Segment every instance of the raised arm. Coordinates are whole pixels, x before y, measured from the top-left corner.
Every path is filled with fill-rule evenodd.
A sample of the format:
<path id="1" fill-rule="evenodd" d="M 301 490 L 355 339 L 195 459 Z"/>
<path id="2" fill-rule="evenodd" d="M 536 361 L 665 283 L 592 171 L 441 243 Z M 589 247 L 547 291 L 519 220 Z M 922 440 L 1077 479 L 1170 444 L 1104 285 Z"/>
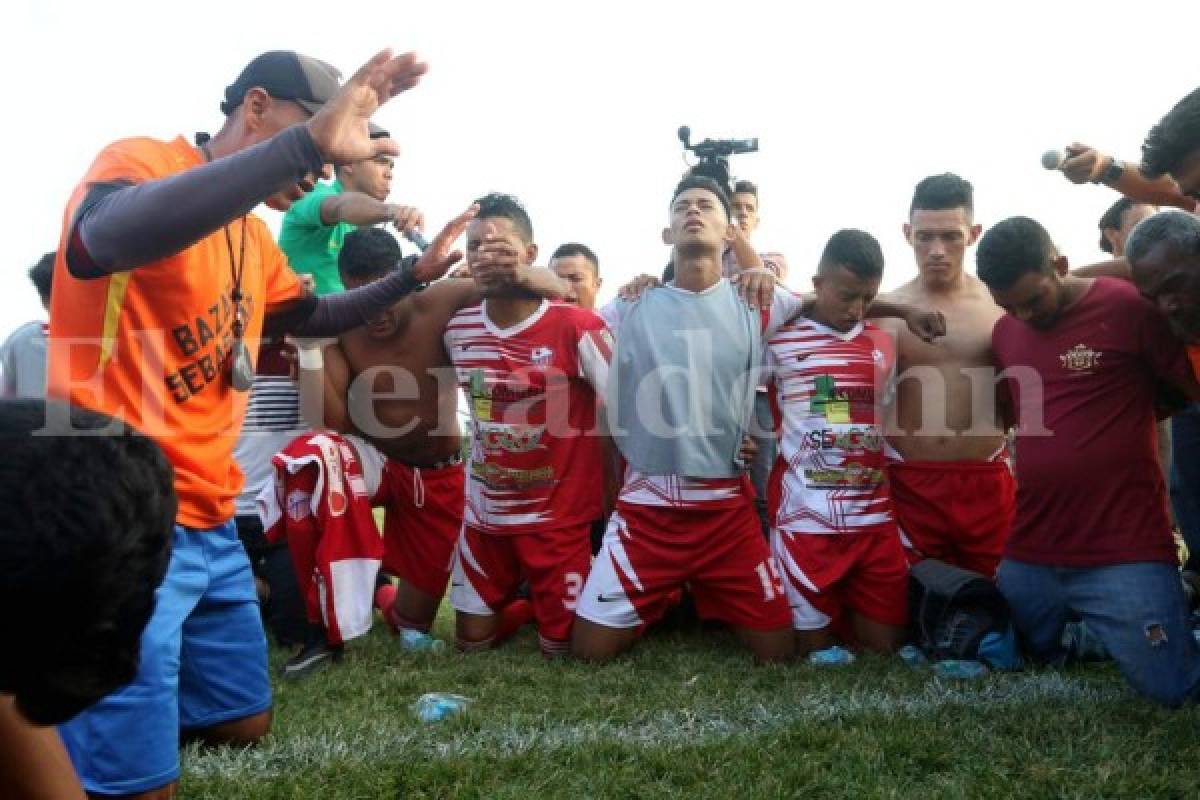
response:
<path id="1" fill-rule="evenodd" d="M 1067 179 L 1074 183 L 1102 183 L 1136 201 L 1153 205 L 1169 205 L 1194 213 L 1197 208 L 1197 201 L 1183 194 L 1171 175 L 1163 175 L 1153 179 L 1146 177 L 1136 163 L 1125 164 L 1087 145 L 1074 143 L 1066 148 L 1067 157 L 1059 168 Z"/>
<path id="2" fill-rule="evenodd" d="M 451 249 L 479 208 L 473 205 L 447 224 L 416 261 L 375 282 L 349 291 L 317 297 L 310 295 L 286 309 L 268 316 L 264 328 L 269 334 L 289 333 L 299 336 L 313 338 L 335 336 L 360 325 L 389 307 L 406 295 L 443 275 L 449 267 L 461 260 L 462 252 Z"/>
<path id="3" fill-rule="evenodd" d="M 288 128 L 265 142 L 170 177 L 139 182 L 136 175 L 114 177 L 108 182 L 93 185 L 76 210 L 67 245 L 66 264 L 74 277 L 85 279 L 137 268 L 177 253 L 246 213 L 265 200 L 281 195 L 288 201 L 299 198 L 325 163 L 343 164 L 398 152 L 398 145 L 389 138 L 371 139 L 366 124 L 371 115 L 393 96 L 415 85 L 427 68 L 410 53 L 396 58 L 386 49 L 370 60 L 305 124 Z"/>
<path id="4" fill-rule="evenodd" d="M 321 222 L 326 225 L 333 225 L 344 222 L 358 226 L 367 226 L 391 222 L 399 231 L 423 230 L 425 220 L 422 212 L 413 207 L 379 201 L 372 196 L 358 192 L 346 191 L 322 199 L 319 210 Z"/>
<path id="5" fill-rule="evenodd" d="M 287 129 L 269 140 L 226 157 L 162 179 L 135 184 L 131 178 L 93 184 L 76 210 L 65 257 L 68 269 L 75 278 L 87 279 L 136 268 L 172 256 L 244 214 L 286 187 L 310 179 L 322 169 L 322 155 L 308 130 L 300 124 Z"/>

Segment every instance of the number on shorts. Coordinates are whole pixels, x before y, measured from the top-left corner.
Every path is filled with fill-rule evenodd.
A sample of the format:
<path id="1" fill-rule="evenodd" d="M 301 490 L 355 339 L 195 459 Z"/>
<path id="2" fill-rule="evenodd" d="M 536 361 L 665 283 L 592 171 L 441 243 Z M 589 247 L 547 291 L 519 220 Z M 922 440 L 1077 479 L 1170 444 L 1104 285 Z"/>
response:
<path id="1" fill-rule="evenodd" d="M 778 596 L 783 594 L 782 578 L 772 557 L 755 566 L 755 570 L 760 580 L 764 598 L 764 602 L 770 603 Z"/>
<path id="2" fill-rule="evenodd" d="M 583 579 L 580 573 L 576 572 L 571 572 L 564 575 L 565 589 L 563 602 L 565 609 L 573 611 L 576 609 L 579 595 L 583 586 Z"/>

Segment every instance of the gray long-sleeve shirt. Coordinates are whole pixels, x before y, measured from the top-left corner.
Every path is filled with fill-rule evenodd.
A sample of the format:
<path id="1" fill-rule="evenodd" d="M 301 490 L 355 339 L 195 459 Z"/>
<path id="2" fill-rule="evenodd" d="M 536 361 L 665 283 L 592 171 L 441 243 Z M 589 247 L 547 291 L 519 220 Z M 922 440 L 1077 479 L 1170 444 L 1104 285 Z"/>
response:
<path id="1" fill-rule="evenodd" d="M 38 398 L 45 397 L 47 380 L 47 327 L 42 321 L 31 321 L 17 328 L 0 347 L 0 397 L 15 397 Z"/>

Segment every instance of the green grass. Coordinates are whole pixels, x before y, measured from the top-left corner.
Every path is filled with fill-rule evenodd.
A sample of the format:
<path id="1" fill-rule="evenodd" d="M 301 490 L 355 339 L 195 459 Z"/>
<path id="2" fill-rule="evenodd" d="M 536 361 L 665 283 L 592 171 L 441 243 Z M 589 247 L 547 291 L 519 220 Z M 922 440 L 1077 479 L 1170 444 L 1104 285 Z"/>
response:
<path id="1" fill-rule="evenodd" d="M 627 657 L 604 667 L 542 661 L 531 628 L 499 651 L 469 658 L 456 654 L 402 655 L 382 626 L 349 645 L 342 664 L 297 683 L 277 683 L 275 730 L 265 743 L 252 750 L 185 750 L 182 798 L 754 798 L 1197 797 L 1200 793 L 1200 710 L 1164 711 L 1132 696 L 1110 668 L 997 675 L 970 682 L 946 682 L 890 659 L 864 658 L 851 668 L 756 667 L 730 637 L 720 633 L 673 634 L 649 638 Z M 473 698 L 468 713 L 439 723 L 419 723 L 409 706 L 422 692 L 453 692 Z M 444 609 L 435 633 L 448 638 L 453 621 Z M 273 669 L 287 654 L 272 651 Z"/>

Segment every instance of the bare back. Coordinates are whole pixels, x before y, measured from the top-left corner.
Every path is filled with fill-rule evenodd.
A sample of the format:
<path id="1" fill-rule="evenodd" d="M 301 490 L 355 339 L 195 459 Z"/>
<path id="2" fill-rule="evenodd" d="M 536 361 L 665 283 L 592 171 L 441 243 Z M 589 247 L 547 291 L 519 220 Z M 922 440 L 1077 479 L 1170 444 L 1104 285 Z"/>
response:
<path id="1" fill-rule="evenodd" d="M 374 423 L 368 426 L 356 415 L 356 425 L 365 437 L 388 457 L 413 465 L 430 465 L 446 460 L 460 451 L 461 436 L 457 418 L 458 391 L 454 371 L 443 345 L 443 335 L 447 322 L 463 306 L 461 284 L 474 285 L 467 281 L 456 281 L 458 288 L 448 281 L 434 286 L 403 302 L 396 331 L 387 338 L 374 338 L 366 328 L 358 328 L 340 337 L 339 343 L 348 363 L 351 383 L 351 404 L 366 403 L 366 391 L 373 393 L 369 401 Z M 374 376 L 359 377 L 370 371 Z"/>
<path id="2" fill-rule="evenodd" d="M 947 335 L 933 344 L 925 344 L 897 320 L 882 320 L 882 326 L 897 338 L 897 396 L 888 431 L 888 442 L 908 461 L 954 461 L 983 460 L 992 457 L 1005 441 L 995 411 L 991 345 L 992 328 L 1004 312 L 993 301 L 985 285 L 974 276 L 964 274 L 962 288 L 946 292 L 928 292 L 918 278 L 889 294 L 887 298 L 942 312 L 947 320 Z"/>

